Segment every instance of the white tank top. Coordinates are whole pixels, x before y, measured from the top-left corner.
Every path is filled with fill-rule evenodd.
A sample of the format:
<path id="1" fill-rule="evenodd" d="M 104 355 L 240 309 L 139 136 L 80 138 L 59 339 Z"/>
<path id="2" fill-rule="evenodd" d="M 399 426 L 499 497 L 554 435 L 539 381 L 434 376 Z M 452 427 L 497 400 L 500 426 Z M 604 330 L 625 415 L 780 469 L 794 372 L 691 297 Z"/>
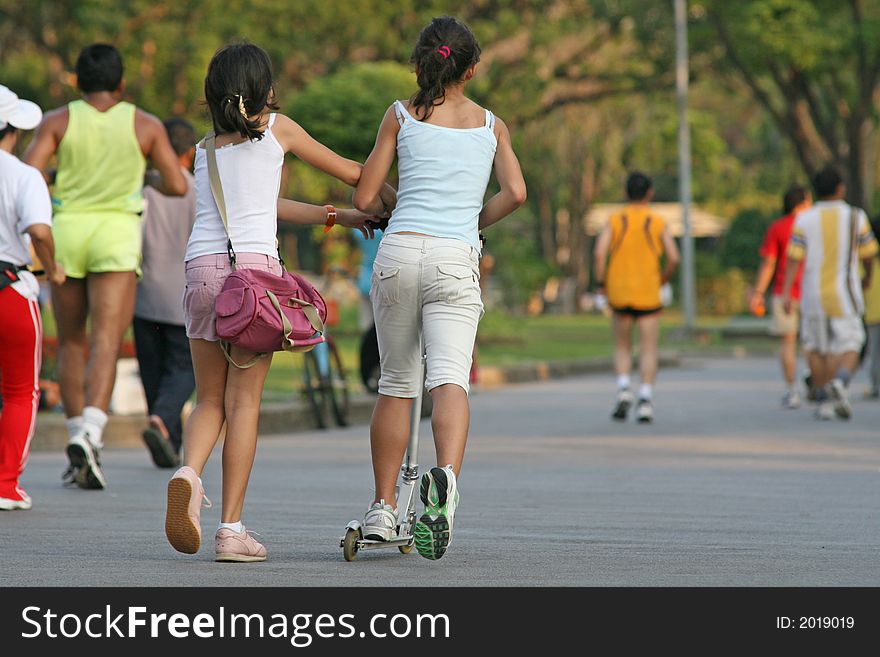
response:
<path id="1" fill-rule="evenodd" d="M 494 115 L 487 109 L 485 125 L 477 128 L 461 129 L 439 126 L 419 121 L 411 116 L 400 101 L 396 101 L 394 107 L 400 126 L 397 141 L 399 184 L 397 204 L 392 214 L 386 233 L 415 232 L 439 237 L 459 239 L 479 250 L 479 218 L 492 168 L 498 141 L 494 134 Z"/>
<path id="2" fill-rule="evenodd" d="M 236 253 L 256 253 L 277 257 L 277 208 L 284 151 L 274 136 L 272 130 L 276 115 L 271 113 L 263 139 L 222 146 L 216 150 L 217 162 L 228 218 L 230 236 Z M 194 171 L 196 195 L 196 219 L 188 243 L 185 258 L 186 262 L 200 256 L 227 253 L 227 236 L 210 188 L 205 150 L 199 146 L 196 150 Z"/>

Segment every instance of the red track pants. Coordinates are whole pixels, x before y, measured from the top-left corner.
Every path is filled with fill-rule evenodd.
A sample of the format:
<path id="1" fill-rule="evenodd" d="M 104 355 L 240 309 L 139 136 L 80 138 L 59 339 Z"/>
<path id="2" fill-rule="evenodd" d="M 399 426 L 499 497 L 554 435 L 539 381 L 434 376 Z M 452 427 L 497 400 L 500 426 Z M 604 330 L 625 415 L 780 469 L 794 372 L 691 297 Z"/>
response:
<path id="1" fill-rule="evenodd" d="M 26 299 L 10 287 L 0 290 L 0 390 L 2 394 L 2 408 L 0 412 L 0 497 L 18 498 L 16 491 L 19 477 L 23 471 L 28 457 L 30 443 L 34 433 L 39 399 L 39 377 L 41 364 L 42 330 L 40 311 L 36 301 Z"/>

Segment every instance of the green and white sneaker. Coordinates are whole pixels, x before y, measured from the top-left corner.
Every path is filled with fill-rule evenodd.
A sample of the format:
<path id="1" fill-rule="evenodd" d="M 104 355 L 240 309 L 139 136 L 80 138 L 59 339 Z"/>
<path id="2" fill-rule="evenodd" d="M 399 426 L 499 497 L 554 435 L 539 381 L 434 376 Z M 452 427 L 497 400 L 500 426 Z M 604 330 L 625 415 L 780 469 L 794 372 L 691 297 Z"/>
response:
<path id="1" fill-rule="evenodd" d="M 456 482 L 456 478 L 450 464 L 443 468 L 435 467 L 423 474 L 420 485 L 420 497 L 426 509 L 414 528 L 415 546 L 421 556 L 433 560 L 441 559 L 452 542 L 454 515 L 459 502 L 459 495 Z"/>

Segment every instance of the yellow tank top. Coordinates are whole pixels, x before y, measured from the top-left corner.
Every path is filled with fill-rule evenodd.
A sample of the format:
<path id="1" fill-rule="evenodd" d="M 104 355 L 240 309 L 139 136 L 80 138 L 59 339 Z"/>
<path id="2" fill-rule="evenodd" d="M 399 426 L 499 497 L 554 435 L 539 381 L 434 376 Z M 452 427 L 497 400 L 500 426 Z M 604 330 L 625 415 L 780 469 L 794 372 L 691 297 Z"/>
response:
<path id="1" fill-rule="evenodd" d="M 69 119 L 67 128 L 58 148 L 58 168 L 52 198 L 55 214 L 109 212 L 136 214 L 143 211 L 142 189 L 146 163 L 135 132 L 135 105 L 122 101 L 103 113 L 81 99 L 68 105 Z"/>
<path id="2" fill-rule="evenodd" d="M 647 206 L 631 205 L 610 218 L 611 234 L 611 243 L 609 251 L 609 262 L 606 275 L 606 290 L 609 303 L 613 308 L 631 308 L 641 310 L 659 309 L 662 305 L 660 296 L 661 278 L 660 260 L 663 250 L 661 235 L 666 225 L 660 217 L 651 214 Z"/>

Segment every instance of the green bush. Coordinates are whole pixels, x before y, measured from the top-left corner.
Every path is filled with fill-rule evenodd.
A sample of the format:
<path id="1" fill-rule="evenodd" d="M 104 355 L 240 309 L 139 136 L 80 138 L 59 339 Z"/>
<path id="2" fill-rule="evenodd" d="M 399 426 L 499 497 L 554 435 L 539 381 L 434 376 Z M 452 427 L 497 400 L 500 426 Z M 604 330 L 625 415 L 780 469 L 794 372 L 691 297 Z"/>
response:
<path id="1" fill-rule="evenodd" d="M 736 215 L 723 239 L 720 254 L 720 262 L 723 267 L 727 268 L 736 267 L 751 273 L 757 271 L 760 261 L 759 249 L 767 229 L 773 218 L 759 209 L 752 208 L 743 210 Z"/>

